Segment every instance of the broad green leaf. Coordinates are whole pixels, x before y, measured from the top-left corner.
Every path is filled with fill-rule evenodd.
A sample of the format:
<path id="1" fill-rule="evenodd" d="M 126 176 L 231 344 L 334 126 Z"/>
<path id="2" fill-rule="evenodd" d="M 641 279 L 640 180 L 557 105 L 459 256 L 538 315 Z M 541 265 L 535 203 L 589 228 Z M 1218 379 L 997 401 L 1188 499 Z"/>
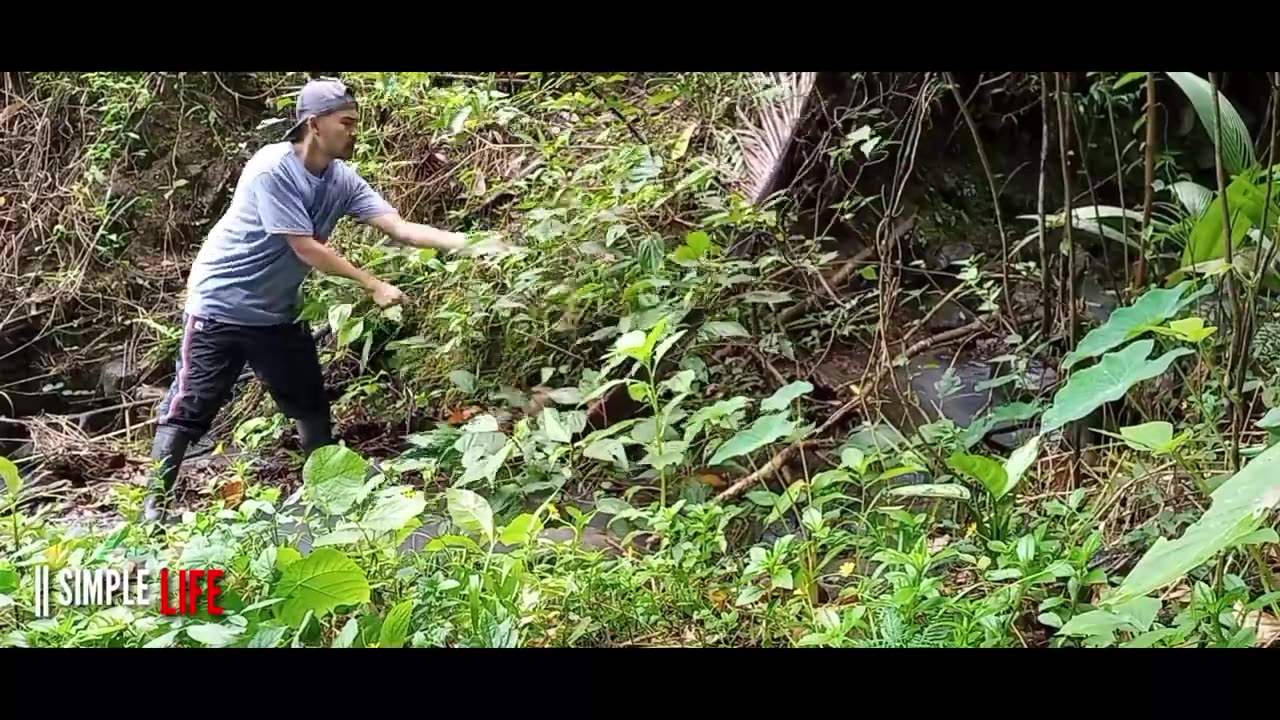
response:
<path id="1" fill-rule="evenodd" d="M 0 593 L 10 594 L 19 588 L 20 579 L 17 570 L 8 568 L 0 569 Z"/>
<path id="2" fill-rule="evenodd" d="M 984 456 L 962 453 L 955 453 L 948 460 L 948 464 L 953 470 L 982 484 L 995 499 L 1001 498 L 1009 490 L 1009 479 L 1008 474 L 1003 465 L 997 461 Z"/>
<path id="3" fill-rule="evenodd" d="M 971 448 L 982 442 L 989 433 L 1002 423 L 1018 423 L 1032 419 L 1044 409 L 1037 403 L 1016 402 L 998 405 L 990 411 L 974 421 L 960 433 L 960 442 L 967 449 Z M 976 391 L 983 392 L 986 388 L 975 386 Z"/>
<path id="4" fill-rule="evenodd" d="M 625 468 L 629 466 L 625 444 L 617 438 L 604 438 L 593 441 L 582 452 L 587 457 L 607 462 L 615 462 Z"/>
<path id="5" fill-rule="evenodd" d="M 876 482 L 884 482 L 899 477 L 907 475 L 926 471 L 926 468 L 919 465 L 912 464 L 910 465 L 900 466 L 889 469 L 877 476 Z"/>
<path id="6" fill-rule="evenodd" d="M 690 141 L 694 132 L 697 127 L 697 123 L 693 122 L 684 127 L 674 144 L 670 156 L 672 161 L 678 160 L 684 156 L 688 149 Z"/>
<path id="7" fill-rule="evenodd" d="M 223 541 L 225 534 L 211 539 L 207 535 L 199 534 L 193 536 L 183 548 L 178 564 L 184 567 L 206 567 L 227 568 L 236 556 L 235 548 Z"/>
<path id="8" fill-rule="evenodd" d="M 256 602 L 249 605 L 240 610 L 238 614 L 245 615 L 283 602 L 283 598 L 271 598 Z"/>
<path id="9" fill-rule="evenodd" d="M 749 337 L 748 331 L 739 323 L 732 321 L 712 321 L 703 325 L 700 334 L 701 338 L 708 341 L 714 341 L 726 338 L 735 337 Z"/>
<path id="10" fill-rule="evenodd" d="M 281 608 L 281 618 L 292 627 L 297 627 L 310 611 L 320 618 L 340 605 L 356 605 L 369 602 L 370 586 L 364 571 L 352 560 L 344 554 L 331 548 L 318 548 L 310 555 L 288 565 L 274 594 L 286 598 Z"/>
<path id="11" fill-rule="evenodd" d="M 1016 555 L 1020 563 L 1025 564 L 1029 563 L 1035 558 L 1036 545 L 1035 536 L 1028 534 L 1020 538 L 1015 547 Z"/>
<path id="12" fill-rule="evenodd" d="M 682 370 L 662 382 L 661 385 L 675 393 L 682 394 L 686 394 L 692 391 L 692 385 L 696 378 L 696 373 L 692 370 Z"/>
<path id="13" fill-rule="evenodd" d="M 464 369 L 459 369 L 450 372 L 448 376 L 449 380 L 464 393 L 468 395 L 474 393 L 476 385 L 476 378 L 474 374 Z"/>
<path id="14" fill-rule="evenodd" d="M 1171 184 L 1170 189 L 1188 214 L 1193 217 L 1199 217 L 1208 210 L 1214 198 L 1215 193 L 1208 188 L 1190 181 L 1181 181 Z"/>
<path id="15" fill-rule="evenodd" d="M 790 435 L 796 428 L 796 423 L 788 419 L 785 412 L 758 417 L 747 429 L 739 432 L 719 447 L 709 462 L 713 466 L 733 458 L 749 454 Z"/>
<path id="16" fill-rule="evenodd" d="M 1013 452 L 1009 459 L 1004 466 L 1007 478 L 1004 494 L 1010 492 L 1018 485 L 1028 469 L 1034 465 L 1038 456 L 1040 437 L 1037 435 Z M 1001 499 L 998 495 L 996 499 Z"/>
<path id="17" fill-rule="evenodd" d="M 336 336 L 340 333 L 352 314 L 352 304 L 339 304 L 331 307 L 328 312 L 328 320 L 331 331 Z"/>
<path id="18" fill-rule="evenodd" d="M 186 633 L 192 639 L 204 645 L 214 647 L 225 647 L 235 642 L 244 631 L 244 629 L 231 624 L 203 623 L 186 627 Z"/>
<path id="19" fill-rule="evenodd" d="M 805 488 L 806 482 L 802 479 L 793 482 L 777 497 L 771 513 L 766 517 L 764 524 L 768 526 L 778 521 L 798 502 L 804 499 L 806 492 Z"/>
<path id="20" fill-rule="evenodd" d="M 1266 415 L 1256 423 L 1257 427 L 1270 430 L 1280 428 L 1280 407 L 1273 408 L 1266 413 Z"/>
<path id="21" fill-rule="evenodd" d="M 410 599 L 397 604 L 388 614 L 382 625 L 378 646 L 384 648 L 402 648 L 409 635 L 410 625 L 415 600 Z"/>
<path id="22" fill-rule="evenodd" d="M 339 634 L 333 641 L 331 647 L 334 648 L 351 648 L 358 634 L 359 626 L 357 619 L 353 617 L 348 620 Z M 285 629 L 281 628 L 282 632 Z"/>
<path id="23" fill-rule="evenodd" d="M 608 515 L 616 515 L 633 510 L 631 506 L 627 501 L 620 498 L 612 497 L 602 497 L 596 502 L 596 507 L 599 512 Z"/>
<path id="24" fill-rule="evenodd" d="M 151 640 L 142 646 L 145 649 L 168 648 L 172 646 L 174 641 L 184 629 L 177 629 L 165 633 Z"/>
<path id="25" fill-rule="evenodd" d="M 951 483 L 933 484 L 910 485 L 892 488 L 886 493 L 893 496 L 952 499 L 968 501 L 972 497 L 969 489 L 962 485 Z"/>
<path id="26" fill-rule="evenodd" d="M 568 444 L 572 443 L 572 438 L 569 432 L 564 426 L 561 420 L 559 411 L 554 408 L 545 408 L 540 415 L 540 421 L 545 432 L 548 438 L 554 442 Z"/>
<path id="27" fill-rule="evenodd" d="M 654 357 L 654 350 L 660 340 L 666 333 L 668 322 L 668 317 L 664 316 L 647 332 L 644 344 L 636 350 L 628 353 L 635 359 L 641 362 L 646 362 Z"/>
<path id="28" fill-rule="evenodd" d="M 275 564 L 276 569 L 283 571 L 302 558 L 301 554 L 297 549 L 290 547 L 284 546 L 278 548 Z"/>
<path id="29" fill-rule="evenodd" d="M 1199 317 L 1191 317 L 1169 322 L 1167 327 L 1156 327 L 1151 329 L 1162 335 L 1169 335 L 1193 344 L 1198 344 L 1212 335 L 1216 332 L 1217 326 L 1206 327 L 1204 319 Z"/>
<path id="30" fill-rule="evenodd" d="M 761 403 L 761 412 L 767 412 L 786 411 L 795 399 L 813 391 L 814 386 L 806 381 L 795 381 L 779 389 L 768 398 Z"/>
<path id="31" fill-rule="evenodd" d="M 1215 123 L 1215 104 L 1212 83 L 1190 72 L 1167 72 L 1168 76 L 1175 82 L 1191 102 L 1212 143 L 1217 144 L 1216 126 L 1221 125 L 1221 151 L 1225 170 L 1231 175 L 1238 175 L 1256 164 L 1252 141 L 1247 127 L 1234 107 L 1222 92 L 1218 91 L 1218 108 L 1221 113 L 1220 123 Z"/>
<path id="32" fill-rule="evenodd" d="M 772 586 L 785 589 L 794 589 L 794 577 L 790 568 L 783 568 L 775 569 L 770 578 Z"/>
<path id="33" fill-rule="evenodd" d="M 687 442 L 692 440 L 709 423 L 718 423 L 741 412 L 749 402 L 747 398 L 740 396 L 736 396 L 727 400 L 721 400 L 710 406 L 703 407 L 690 416 L 685 426 L 684 438 Z M 733 426 L 736 427 L 736 421 Z"/>
<path id="34" fill-rule="evenodd" d="M 859 474 L 864 474 L 867 468 L 868 460 L 865 453 L 861 449 L 854 447 L 846 447 L 841 452 L 840 456 L 841 462 L 841 466 L 849 469 Z"/>
<path id="35" fill-rule="evenodd" d="M 18 469 L 15 464 L 7 458 L 0 456 L 0 478 L 3 478 L 8 493 L 11 498 L 15 497 L 21 488 L 22 482 Z"/>
<path id="36" fill-rule="evenodd" d="M 1120 434 L 1125 440 L 1127 445 L 1135 450 L 1153 452 L 1161 449 L 1170 444 L 1173 438 L 1174 428 L 1171 423 L 1163 421 L 1154 421 L 1134 426 L 1120 427 Z"/>
<path id="37" fill-rule="evenodd" d="M 502 531 L 499 541 L 505 545 L 523 545 L 532 541 L 542 529 L 543 525 L 541 520 L 534 514 L 524 513 L 513 519 Z"/>
<path id="38" fill-rule="evenodd" d="M 619 337 L 615 342 L 613 349 L 613 354 L 634 357 L 644 347 L 646 338 L 646 332 L 639 330 L 633 330 Z"/>
<path id="39" fill-rule="evenodd" d="M 1274 227 L 1280 208 L 1280 200 L 1273 194 L 1270 210 L 1266 210 L 1266 195 L 1265 186 L 1259 187 L 1256 173 L 1248 173 L 1236 177 L 1227 188 L 1227 199 L 1231 214 L 1232 247 L 1239 247 L 1252 230 L 1261 226 L 1264 210 L 1268 217 L 1268 223 Z M 1199 216 L 1192 227 L 1182 257 L 1182 266 L 1198 266 L 1225 257 L 1225 222 L 1221 197 L 1216 197 L 1203 215 Z"/>
<path id="40" fill-rule="evenodd" d="M 1280 446 L 1273 446 L 1256 457 L 1242 470 L 1230 478 L 1213 492 L 1211 506 L 1200 519 L 1175 540 L 1160 537 L 1132 570 L 1115 593 L 1103 602 L 1107 605 L 1115 605 L 1144 596 L 1176 581 L 1191 571 L 1209 561 L 1224 549 L 1234 546 L 1257 530 L 1269 511 L 1280 504 Z"/>
<path id="41" fill-rule="evenodd" d="M 1264 527 L 1236 541 L 1235 545 L 1241 547 L 1252 545 L 1280 543 L 1280 535 L 1274 529 Z"/>
<path id="42" fill-rule="evenodd" d="M 366 478 L 368 467 L 366 461 L 350 449 L 336 445 L 328 445 L 315 450 L 306 461 L 303 470 L 304 485 L 310 498 L 328 514 L 344 514 L 367 495 Z"/>
<path id="43" fill-rule="evenodd" d="M 765 593 L 765 588 L 757 585 L 750 585 L 742 590 L 735 602 L 736 606 L 744 606 L 752 604 L 761 598 Z"/>
<path id="44" fill-rule="evenodd" d="M 1109 641 L 1114 640 L 1114 633 L 1118 630 L 1127 630 L 1133 632 L 1141 632 L 1129 618 L 1104 610 L 1093 610 L 1075 616 L 1060 628 L 1057 634 L 1067 636 L 1078 636 L 1100 638 Z"/>
<path id="45" fill-rule="evenodd" d="M 427 505 L 422 493 L 415 491 L 406 496 L 403 492 L 396 491 L 387 493 L 381 496 L 361 519 L 360 525 L 369 530 L 376 532 L 394 532 L 398 531 L 423 512 Z"/>
<path id="46" fill-rule="evenodd" d="M 333 532 L 321 534 L 311 539 L 311 547 L 321 547 L 338 546 L 338 544 L 354 544 L 365 539 L 367 533 L 363 532 L 358 525 L 351 523 L 344 523 L 339 527 L 334 529 Z"/>
<path id="47" fill-rule="evenodd" d="M 1154 325 L 1160 325 L 1177 312 L 1184 294 L 1191 285 L 1188 280 L 1170 289 L 1154 288 L 1146 292 L 1131 306 L 1117 309 L 1103 325 L 1089 332 L 1079 343 L 1076 349 L 1066 356 L 1063 363 L 1064 369 L 1069 369 L 1081 360 L 1099 356 L 1115 348 Z"/>
<path id="48" fill-rule="evenodd" d="M 1121 78 L 1117 80 L 1112 89 L 1117 90 L 1121 89 L 1126 86 L 1140 80 L 1145 80 L 1149 72 L 1129 72 L 1124 74 Z"/>
<path id="49" fill-rule="evenodd" d="M 1120 645 L 1119 647 L 1128 649 L 1139 648 L 1152 648 L 1157 643 L 1167 638 L 1181 635 L 1186 630 L 1176 627 L 1170 628 L 1160 628 L 1138 635 L 1134 639 Z"/>
<path id="50" fill-rule="evenodd" d="M 1057 392 L 1052 405 L 1045 413 L 1042 419 L 1041 435 L 1048 434 L 1073 421 L 1084 418 L 1106 403 L 1120 399 L 1131 388 L 1141 382 L 1164 374 L 1175 359 L 1194 352 L 1187 348 L 1179 348 L 1168 352 L 1154 360 L 1147 359 L 1154 348 L 1154 342 L 1148 339 L 1135 342 L 1123 349 L 1103 356 L 1098 364 L 1072 375 L 1065 387 Z"/>
<path id="51" fill-rule="evenodd" d="M 458 482 L 459 485 L 467 485 L 482 479 L 486 479 L 491 482 L 495 481 L 498 471 L 502 468 L 513 449 L 513 443 L 505 442 L 497 451 L 481 460 L 476 461 L 469 465 L 466 464 L 466 458 L 464 458 L 465 471 L 462 477 Z M 483 456 L 483 451 L 479 454 Z"/>
<path id="52" fill-rule="evenodd" d="M 470 550 L 477 551 L 481 550 L 480 546 L 473 540 L 469 537 L 457 535 L 444 535 L 433 539 L 425 548 L 429 552 L 438 552 L 450 547 L 461 547 Z"/>
<path id="53" fill-rule="evenodd" d="M 489 504 L 484 498 L 473 492 L 465 489 L 452 488 L 446 491 L 447 506 L 450 516 L 454 523 L 468 532 L 476 532 L 482 534 L 485 539 L 492 541 L 494 537 L 493 513 Z"/>
<path id="54" fill-rule="evenodd" d="M 363 335 L 364 329 L 364 319 L 358 319 L 346 323 L 339 332 L 337 336 L 337 343 L 339 347 L 345 347 L 351 345 Z"/>
<path id="55" fill-rule="evenodd" d="M 477 434 L 496 433 L 500 430 L 500 426 L 496 417 L 490 414 L 486 413 L 474 417 L 470 420 L 461 429 L 463 433 L 470 434 Z M 465 451 L 464 447 L 459 451 Z"/>
<path id="56" fill-rule="evenodd" d="M 577 405 L 583 402 L 584 398 L 582 393 L 578 388 L 572 387 L 554 389 L 548 393 L 548 397 L 557 404 L 566 405 Z"/>
<path id="57" fill-rule="evenodd" d="M 778 497 L 771 492 L 764 490 L 758 490 L 746 493 L 746 498 L 753 503 L 762 507 L 774 507 L 778 501 Z"/>

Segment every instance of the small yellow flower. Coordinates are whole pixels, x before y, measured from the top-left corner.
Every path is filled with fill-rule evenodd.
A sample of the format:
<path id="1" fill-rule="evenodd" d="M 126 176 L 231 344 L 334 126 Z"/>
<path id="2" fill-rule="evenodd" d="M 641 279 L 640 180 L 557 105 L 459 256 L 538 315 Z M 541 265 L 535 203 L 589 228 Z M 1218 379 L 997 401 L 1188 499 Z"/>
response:
<path id="1" fill-rule="evenodd" d="M 561 518 L 556 507 L 554 504 L 547 504 L 547 510 L 548 516 L 553 519 L 558 520 Z"/>
<path id="2" fill-rule="evenodd" d="M 856 564 L 853 562 L 845 562 L 840 566 L 839 571 L 840 576 L 845 577 L 850 577 L 856 570 Z"/>

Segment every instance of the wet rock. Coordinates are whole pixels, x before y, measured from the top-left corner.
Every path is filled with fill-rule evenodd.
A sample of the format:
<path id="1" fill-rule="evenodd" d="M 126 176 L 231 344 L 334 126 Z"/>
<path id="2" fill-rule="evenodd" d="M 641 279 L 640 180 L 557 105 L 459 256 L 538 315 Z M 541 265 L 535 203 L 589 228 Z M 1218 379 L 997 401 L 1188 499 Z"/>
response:
<path id="1" fill-rule="evenodd" d="M 945 244 L 940 247 L 929 263 L 931 269 L 938 270 L 944 269 L 955 263 L 965 260 L 973 256 L 976 250 L 972 243 L 965 241 L 958 241 Z"/>
<path id="2" fill-rule="evenodd" d="M 930 332 L 939 332 L 964 326 L 974 320 L 974 315 L 960 303 L 950 300 L 938 307 L 944 296 L 934 293 L 922 302 L 927 309 L 926 312 L 932 312 L 926 327 Z"/>
<path id="3" fill-rule="evenodd" d="M 99 388 L 104 395 L 111 397 L 116 396 L 130 389 L 138 380 L 137 369 L 127 356 L 110 360 L 103 364 L 99 372 Z"/>
<path id="4" fill-rule="evenodd" d="M 1085 304 L 1086 314 L 1097 323 L 1105 323 L 1115 309 L 1119 306 L 1119 301 L 1112 290 L 1105 289 L 1097 277 L 1090 275 L 1084 278 L 1081 287 L 1081 297 Z"/>

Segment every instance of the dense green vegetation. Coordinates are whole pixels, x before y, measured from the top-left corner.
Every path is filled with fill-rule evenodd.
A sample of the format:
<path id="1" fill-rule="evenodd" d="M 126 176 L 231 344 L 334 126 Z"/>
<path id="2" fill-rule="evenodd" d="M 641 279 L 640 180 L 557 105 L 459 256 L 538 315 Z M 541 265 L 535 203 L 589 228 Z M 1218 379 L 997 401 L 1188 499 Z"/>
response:
<path id="1" fill-rule="evenodd" d="M 1264 116 L 1251 133 L 1243 100 L 1214 94 L 1216 79 L 1184 73 L 1011 74 L 979 79 L 939 74 L 821 76 L 816 84 L 737 74 L 669 75 L 346 73 L 364 107 L 355 165 L 409 218 L 510 242 L 513 254 L 479 259 L 392 247 L 359 225 L 343 223 L 334 241 L 351 259 L 401 287 L 408 302 L 382 311 L 348 281 L 315 275 L 307 282 L 305 318 L 325 332 L 323 356 L 342 443 L 301 458 L 288 421 L 253 383 L 222 414 L 209 457 L 184 469 L 183 521 L 155 528 L 138 523 L 151 402 L 141 389 L 171 375 L 185 269 L 248 152 L 275 135 L 301 74 L 25 74 L 0 116 L 23 141 L 0 173 L 0 229 L 14 239 L 6 281 L 26 300 L 0 324 L 0 390 L 49 400 L 0 424 L 12 460 L 0 459 L 0 644 L 15 646 L 469 647 L 675 645 L 840 647 L 1257 646 L 1280 636 L 1275 507 L 1280 501 L 1280 389 L 1270 291 L 1275 280 L 1274 95 L 1245 99 Z M 224 616 L 170 617 L 142 608 L 67 609 L 36 619 L 29 568 L 224 567 Z M 121 389 L 72 380 L 94 365 L 95 337 L 134 360 Z M 90 397 L 119 420 L 108 428 L 73 427 L 68 397 Z M 1150 145 L 1147 83 L 1158 83 L 1165 108 L 1160 146 Z M 780 123 L 791 140 L 760 165 L 758 145 Z M 789 181 L 757 198 L 762 177 L 779 168 Z M 1210 167 L 1193 158 L 1206 145 L 1214 151 Z M 50 120 L 76 141 L 53 140 Z M 1180 109 L 1194 122 L 1175 132 Z M 800 103 L 779 95 L 801 86 Z"/>

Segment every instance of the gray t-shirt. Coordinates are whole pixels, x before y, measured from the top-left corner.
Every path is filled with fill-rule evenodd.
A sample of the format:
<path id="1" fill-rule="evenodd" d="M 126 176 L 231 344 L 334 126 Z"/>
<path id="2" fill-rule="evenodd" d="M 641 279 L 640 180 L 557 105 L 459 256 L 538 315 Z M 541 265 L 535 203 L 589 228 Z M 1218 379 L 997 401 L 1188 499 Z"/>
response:
<path id="1" fill-rule="evenodd" d="M 258 326 L 292 323 L 299 313 L 299 289 L 310 269 L 291 249 L 285 234 L 310 235 L 325 243 L 341 217 L 350 215 L 363 222 L 396 211 L 347 164 L 335 159 L 321 178 L 309 173 L 287 141 L 262 147 L 248 162 L 241 175 L 229 208 L 210 232 L 193 265 L 188 282 L 187 314 L 230 324 Z"/>

